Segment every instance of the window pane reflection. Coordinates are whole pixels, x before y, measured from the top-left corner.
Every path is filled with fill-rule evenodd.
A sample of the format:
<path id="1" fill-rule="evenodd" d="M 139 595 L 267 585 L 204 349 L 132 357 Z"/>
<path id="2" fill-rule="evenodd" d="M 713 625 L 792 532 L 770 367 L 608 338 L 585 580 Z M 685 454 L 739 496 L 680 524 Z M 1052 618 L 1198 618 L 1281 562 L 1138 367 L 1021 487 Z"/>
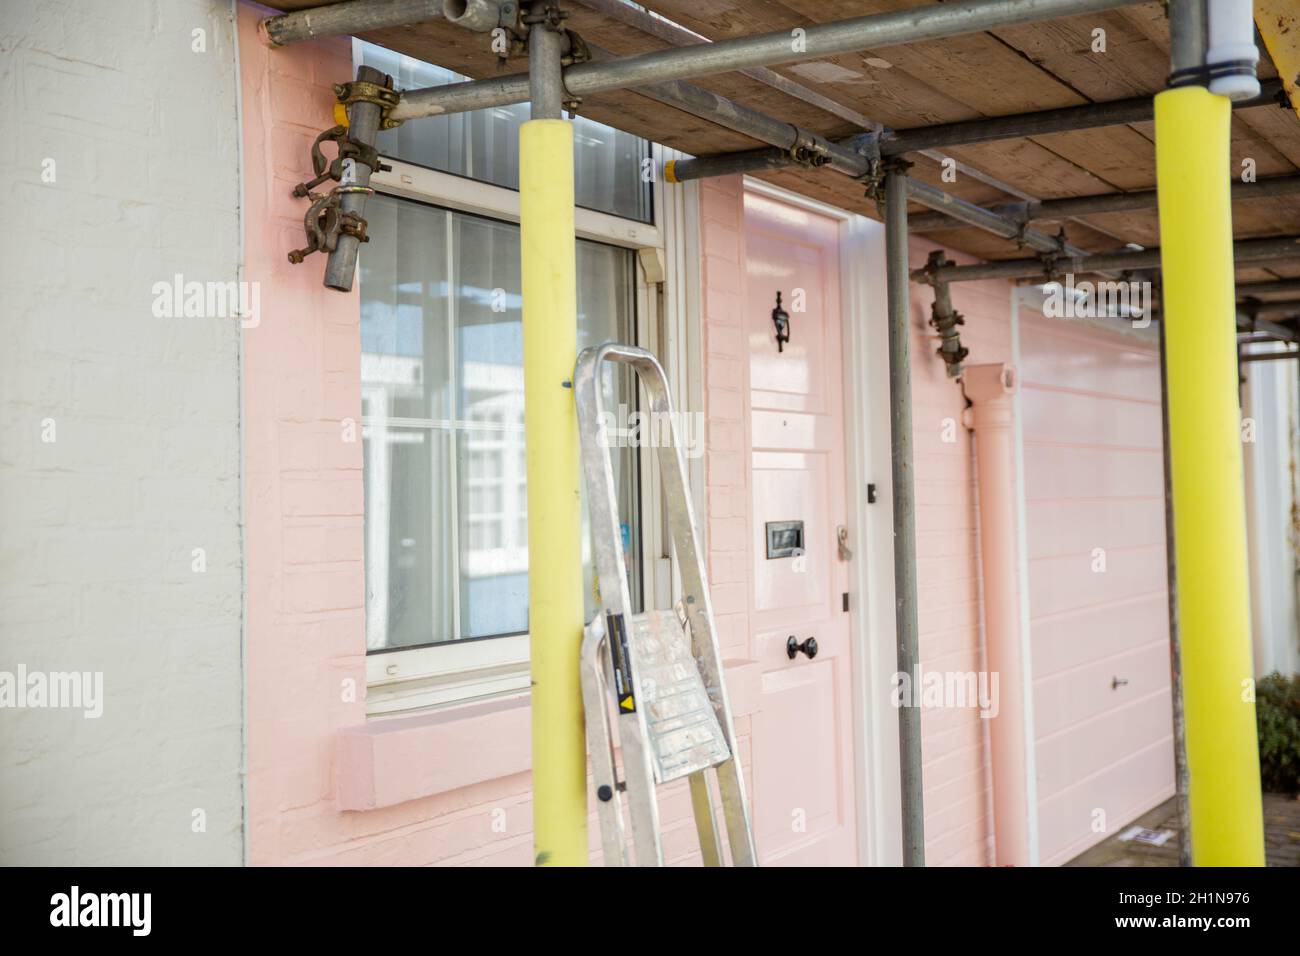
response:
<path id="1" fill-rule="evenodd" d="M 361 253 L 361 322 L 368 648 L 381 650 L 525 632 L 528 626 L 528 567 L 518 226 L 377 194 L 368 208 L 371 238 Z M 632 252 L 581 240 L 578 244 L 579 348 L 609 340 L 634 341 Z M 640 535 L 635 451 L 622 448 L 614 458 L 634 603 L 640 603 Z M 623 371 L 607 370 L 606 399 L 611 408 L 636 403 Z M 584 574 L 589 618 L 596 606 L 584 509 Z"/>

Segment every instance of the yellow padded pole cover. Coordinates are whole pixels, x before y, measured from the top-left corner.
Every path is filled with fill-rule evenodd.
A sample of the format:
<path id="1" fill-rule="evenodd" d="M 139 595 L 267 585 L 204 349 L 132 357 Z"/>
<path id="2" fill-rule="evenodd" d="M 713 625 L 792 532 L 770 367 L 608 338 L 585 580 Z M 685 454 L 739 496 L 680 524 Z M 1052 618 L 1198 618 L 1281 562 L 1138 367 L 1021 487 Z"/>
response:
<path id="1" fill-rule="evenodd" d="M 526 121 L 520 128 L 520 197 L 529 579 L 529 616 L 532 691 L 531 704 L 533 801 L 535 862 L 539 865 L 586 865 L 588 858 L 585 731 L 579 668 L 583 621 L 579 440 L 572 382 L 577 343 L 576 267 L 572 124 L 557 118 Z"/>
<path id="2" fill-rule="evenodd" d="M 1230 191 L 1230 102 L 1199 86 L 1164 91 L 1155 97 L 1156 152 L 1166 346 L 1170 454 L 1193 862 L 1197 866 L 1264 865 L 1263 829 L 1255 715 L 1238 378 Z"/>

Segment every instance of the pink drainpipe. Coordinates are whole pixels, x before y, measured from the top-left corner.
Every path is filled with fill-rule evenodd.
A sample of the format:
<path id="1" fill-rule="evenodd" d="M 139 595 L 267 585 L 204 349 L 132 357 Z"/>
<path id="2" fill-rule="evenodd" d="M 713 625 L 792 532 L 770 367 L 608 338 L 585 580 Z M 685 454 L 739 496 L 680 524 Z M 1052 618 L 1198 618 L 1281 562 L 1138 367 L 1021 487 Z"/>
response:
<path id="1" fill-rule="evenodd" d="M 995 837 L 995 863 L 1000 866 L 1021 866 L 1030 864 L 1029 806 L 1025 743 L 1024 677 L 1021 645 L 1012 397 L 1016 388 L 1014 369 L 1004 364 L 966 365 L 963 375 L 964 392 L 973 405 L 965 411 L 964 423 L 975 432 L 987 671 L 998 676 L 997 710 L 990 727 Z"/>

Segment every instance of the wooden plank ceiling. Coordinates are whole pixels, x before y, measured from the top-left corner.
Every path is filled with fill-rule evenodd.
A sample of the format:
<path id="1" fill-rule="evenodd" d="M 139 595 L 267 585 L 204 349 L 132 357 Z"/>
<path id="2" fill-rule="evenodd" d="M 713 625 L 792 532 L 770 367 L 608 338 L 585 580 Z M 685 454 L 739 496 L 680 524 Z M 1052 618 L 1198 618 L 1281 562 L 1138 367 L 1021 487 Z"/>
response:
<path id="1" fill-rule="evenodd" d="M 1168 66 L 1169 35 L 1162 5 L 1154 2 L 1124 9 L 929 42 L 869 50 L 772 68 L 790 79 L 891 128 L 901 129 L 1149 95 L 1163 88 Z M 1141 123 L 951 148 L 946 154 L 1042 200 L 1154 187 L 1154 124 Z M 935 0 L 642 0 L 645 7 L 713 41 L 931 4 Z M 762 144 L 627 90 L 586 97 L 580 111 L 593 119 L 695 155 L 749 149 Z M 441 21 L 373 31 L 362 39 L 476 78 L 524 71 L 523 59 L 502 65 L 489 49 L 487 36 L 468 32 Z M 1234 112 L 1232 146 L 1234 170 L 1249 157 L 1262 177 L 1296 173 L 1300 166 L 1300 121 L 1293 111 L 1269 104 Z M 860 131 L 841 118 L 736 72 L 694 79 L 693 83 L 834 139 Z M 1097 251 L 1159 244 L 1155 210 L 1096 215 L 1064 223 L 1037 222 L 1044 231 L 1063 229 L 1074 244 Z M 787 169 L 762 175 L 788 189 L 876 218 L 879 214 L 858 183 L 830 170 Z M 663 48 L 668 44 L 569 0 L 568 26 L 589 42 L 622 56 Z M 1300 196 L 1235 203 L 1233 227 L 1238 238 L 1300 233 Z M 938 242 L 987 260 L 1027 255 L 1008 242 L 968 227 L 929 234 Z M 973 202 L 990 204 L 1015 198 L 959 173 L 957 183 L 941 183 L 937 162 L 914 154 L 912 174 Z M 1241 281 L 1300 276 L 1300 260 L 1237 270 Z M 321 5 L 321 0 L 283 0 L 276 6 L 289 10 Z M 1092 52 L 1093 30 L 1105 29 L 1106 52 Z M 1277 76 L 1266 54 L 1261 50 L 1260 77 Z"/>

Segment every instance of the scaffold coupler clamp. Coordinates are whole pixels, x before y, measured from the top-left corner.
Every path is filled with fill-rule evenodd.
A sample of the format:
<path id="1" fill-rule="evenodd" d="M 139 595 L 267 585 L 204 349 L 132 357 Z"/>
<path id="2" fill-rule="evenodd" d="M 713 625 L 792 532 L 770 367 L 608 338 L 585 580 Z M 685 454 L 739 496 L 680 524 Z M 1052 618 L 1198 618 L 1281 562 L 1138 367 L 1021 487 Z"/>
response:
<path id="1" fill-rule="evenodd" d="M 528 28 L 525 23 L 521 0 L 507 0 L 500 5 L 498 26 L 491 32 L 491 49 L 497 54 L 499 65 L 504 66 L 511 57 L 526 57 L 528 52 L 527 41 Z"/>
<path id="2" fill-rule="evenodd" d="M 342 210 L 340 204 L 342 196 L 351 193 L 373 194 L 373 188 L 356 185 L 341 185 L 326 193 L 309 193 L 312 203 L 304 217 L 304 228 L 308 242 L 304 248 L 291 251 L 287 257 L 292 264 L 301 264 L 309 254 L 317 251 L 327 253 L 335 251 L 340 235 L 352 235 L 362 242 L 368 242 L 367 221 L 360 215 Z"/>
<path id="3" fill-rule="evenodd" d="M 372 188 L 357 184 L 355 176 L 355 163 L 362 163 L 374 171 L 384 171 L 392 168 L 381 162 L 377 149 L 372 145 L 352 139 L 348 123 L 342 122 L 316 136 L 311 148 L 311 158 L 315 178 L 295 185 L 293 197 L 310 199 L 311 203 L 304 216 L 304 229 L 308 245 L 287 254 L 290 263 L 299 264 L 314 252 L 334 252 L 340 235 L 350 235 L 362 242 L 368 242 L 366 219 L 356 213 L 342 210 L 342 197 L 352 193 L 374 194 Z M 389 114 L 400 98 L 389 75 L 383 85 L 365 81 L 354 81 L 334 86 L 343 120 L 348 107 L 357 102 L 370 102 L 381 108 L 380 129 L 390 129 L 400 125 L 400 121 L 389 120 Z M 316 187 L 331 179 L 339 184 L 326 193 L 315 192 Z M 327 142 L 335 143 L 336 155 L 331 161 L 321 147 Z"/>
<path id="4" fill-rule="evenodd" d="M 958 328 L 964 325 L 964 316 L 952 306 L 948 283 L 939 277 L 940 270 L 955 264 L 945 256 L 944 250 L 934 250 L 929 255 L 924 270 L 931 278 L 931 283 L 935 291 L 929 323 L 939 336 L 940 344 L 936 352 L 944 361 L 948 378 L 959 378 L 962 372 L 962 363 L 969 354 L 969 349 L 962 345 Z"/>
<path id="5" fill-rule="evenodd" d="M 538 27 L 558 33 L 562 38 L 560 65 L 563 71 L 572 66 L 591 61 L 593 57 L 587 44 L 579 34 L 565 27 L 564 22 L 570 15 L 554 0 L 546 0 L 539 4 L 525 4 L 527 11 L 519 14 L 512 29 L 521 42 L 523 52 L 527 54 L 527 33 Z M 562 105 L 571 117 L 575 117 L 583 99 L 568 89 L 562 71 L 560 80 L 562 91 Z"/>
<path id="6" fill-rule="evenodd" d="M 904 174 L 915 164 L 896 156 L 870 158 L 867 172 L 862 179 L 866 186 L 866 196 L 874 200 L 882 216 L 884 215 L 885 183 L 888 176 L 892 174 Z"/>
<path id="7" fill-rule="evenodd" d="M 382 84 L 361 80 L 356 80 L 334 85 L 334 91 L 339 103 L 344 109 L 360 102 L 372 103 L 380 108 L 381 117 L 379 130 L 387 130 L 399 127 L 403 121 L 391 119 L 391 113 L 400 101 L 400 93 L 393 88 L 393 77 L 386 75 Z"/>
<path id="8" fill-rule="evenodd" d="M 591 61 L 593 57 L 588 46 L 581 36 L 573 31 L 561 28 L 564 38 L 564 42 L 561 65 L 565 71 L 571 66 Z M 561 76 L 561 84 L 563 91 L 563 104 L 571 119 L 576 115 L 583 99 L 569 90 L 562 71 Z"/>
<path id="9" fill-rule="evenodd" d="M 794 163 L 809 168 L 816 168 L 827 164 L 830 160 L 827 143 L 818 135 L 796 126 L 794 140 L 787 152 L 790 158 Z"/>

